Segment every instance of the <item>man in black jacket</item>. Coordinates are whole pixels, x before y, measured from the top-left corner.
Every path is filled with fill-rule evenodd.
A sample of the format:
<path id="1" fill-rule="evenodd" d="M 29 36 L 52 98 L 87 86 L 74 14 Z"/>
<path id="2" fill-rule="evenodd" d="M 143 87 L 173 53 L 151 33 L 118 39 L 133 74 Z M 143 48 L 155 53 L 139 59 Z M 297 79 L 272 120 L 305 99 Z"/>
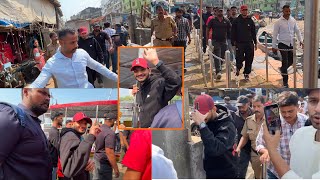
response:
<path id="1" fill-rule="evenodd" d="M 151 125 L 154 117 L 159 111 L 161 109 L 166 106 L 171 99 L 175 96 L 177 92 L 181 87 L 182 82 L 178 74 L 171 69 L 165 66 L 162 61 L 159 60 L 157 54 L 156 49 L 145 49 L 143 55 L 144 58 L 138 58 L 133 61 L 131 71 L 133 71 L 135 77 L 138 82 L 139 89 L 136 87 L 134 87 L 132 92 L 136 97 L 137 103 L 140 107 L 139 118 L 141 128 L 149 128 Z M 148 61 L 154 65 L 160 72 L 162 76 L 156 76 L 152 75 L 148 65 Z"/>
<path id="2" fill-rule="evenodd" d="M 245 66 L 243 74 L 244 74 L 245 80 L 249 80 L 249 74 L 251 73 L 252 69 L 252 64 L 254 56 L 254 51 L 257 50 L 257 46 L 256 31 L 255 24 L 251 18 L 248 14 L 248 8 L 246 5 L 242 5 L 241 8 L 241 14 L 233 21 L 232 25 L 231 38 L 231 42 L 233 46 L 236 46 L 236 64 L 237 68 L 236 75 L 239 76 L 241 68 L 243 67 L 243 61 L 245 61 Z"/>
<path id="3" fill-rule="evenodd" d="M 62 126 L 63 118 L 63 113 L 59 112 L 54 112 L 51 114 L 52 126 L 48 131 L 49 135 L 48 138 L 49 144 L 49 148 L 52 165 L 53 165 L 52 178 L 54 180 L 57 178 L 57 169 L 59 150 L 60 140 L 60 136 L 58 128 Z"/>
<path id="4" fill-rule="evenodd" d="M 237 129 L 237 145 L 239 145 L 240 140 L 242 136 L 241 132 L 243 128 L 245 121 L 249 116 L 253 115 L 253 112 L 249 104 L 249 99 L 245 96 L 242 95 L 238 97 L 236 105 L 238 109 L 236 112 L 231 112 L 231 114 L 234 120 L 236 129 Z M 250 159 L 251 147 L 251 141 L 248 141 L 244 146 L 238 155 L 239 156 L 237 162 L 237 173 L 238 177 L 236 178 L 245 179 L 246 174 Z"/>
<path id="5" fill-rule="evenodd" d="M 225 107 L 220 105 L 214 105 L 213 99 L 209 95 L 203 94 L 196 97 L 194 103 L 196 111 L 191 114 L 192 121 L 193 119 L 196 124 L 200 126 L 200 132 L 204 147 L 204 159 L 203 161 L 207 179 L 234 179 L 237 177 L 236 168 L 236 159 L 233 153 L 233 146 L 235 142 L 236 133 L 236 129 L 231 115 L 229 110 Z"/>
<path id="6" fill-rule="evenodd" d="M 207 28 L 206 23 L 209 17 L 213 15 L 212 14 L 213 7 L 209 5 L 208 6 L 207 4 L 206 9 L 207 12 L 202 14 L 202 18 L 203 22 L 202 27 L 203 27 L 202 32 L 203 30 L 203 53 L 206 53 L 207 44 L 206 29 Z"/>
<path id="7" fill-rule="evenodd" d="M 87 131 L 87 125 L 92 123 L 91 119 L 82 112 L 79 112 L 74 115 L 73 120 L 73 128 L 67 128 L 63 129 L 61 133 L 60 154 L 60 159 L 62 168 L 62 172 L 65 178 L 63 179 L 84 180 L 89 180 L 90 178 L 89 172 L 94 170 L 95 166 L 93 161 L 89 159 L 92 146 L 97 136 L 101 131 L 98 125 L 97 126 L 95 122 L 91 127 L 89 133 L 86 137 L 81 136 Z"/>
<path id="8" fill-rule="evenodd" d="M 102 63 L 104 59 L 104 55 L 101 47 L 100 46 L 98 41 L 92 36 L 88 34 L 88 31 L 86 27 L 80 27 L 78 31 L 79 33 L 78 47 L 84 49 L 90 56 L 92 58 L 101 63 Z M 87 67 L 86 69 L 88 76 L 88 80 L 94 87 L 94 83 L 97 77 L 98 76 L 99 76 L 97 72 Z M 102 85 L 102 81 L 100 81 L 99 84 Z"/>
<path id="9" fill-rule="evenodd" d="M 225 52 L 227 48 L 227 39 L 231 39 L 231 25 L 230 21 L 226 18 L 223 17 L 223 8 L 218 8 L 217 12 L 217 16 L 210 20 L 207 26 L 206 33 L 206 40 L 208 43 L 209 33 L 211 28 L 212 30 L 212 44 L 214 47 L 214 54 L 219 57 L 223 59 L 225 58 Z M 222 72 L 221 61 L 218 59 L 214 58 L 214 63 L 217 77 L 217 81 L 221 79 L 221 70 Z"/>

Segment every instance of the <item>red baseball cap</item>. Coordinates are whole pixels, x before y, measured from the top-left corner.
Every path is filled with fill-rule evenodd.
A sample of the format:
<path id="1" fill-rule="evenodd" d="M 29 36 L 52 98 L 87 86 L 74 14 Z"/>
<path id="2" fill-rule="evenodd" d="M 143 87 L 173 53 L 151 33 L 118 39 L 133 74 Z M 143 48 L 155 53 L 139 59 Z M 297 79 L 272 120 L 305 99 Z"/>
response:
<path id="1" fill-rule="evenodd" d="M 88 117 L 82 112 L 77 112 L 73 117 L 73 122 L 81 121 L 82 120 L 86 120 L 88 124 L 89 123 L 91 126 L 92 124 L 92 120 Z"/>
<path id="2" fill-rule="evenodd" d="M 248 6 L 247 5 L 243 5 L 239 8 L 242 10 L 247 9 L 248 11 Z"/>
<path id="3" fill-rule="evenodd" d="M 209 112 L 214 106 L 214 102 L 211 96 L 210 96 L 206 94 L 202 94 L 202 95 L 197 96 L 194 102 L 194 106 L 196 110 L 197 109 L 200 113 L 204 115 L 205 114 Z"/>
<path id="4" fill-rule="evenodd" d="M 143 58 L 137 58 L 133 60 L 132 64 L 131 71 L 133 71 L 133 68 L 136 67 L 148 68 L 148 62 Z"/>
<path id="5" fill-rule="evenodd" d="M 86 34 L 88 33 L 88 29 L 85 27 L 80 27 L 78 33 L 79 31 L 79 34 L 87 33 Z"/>

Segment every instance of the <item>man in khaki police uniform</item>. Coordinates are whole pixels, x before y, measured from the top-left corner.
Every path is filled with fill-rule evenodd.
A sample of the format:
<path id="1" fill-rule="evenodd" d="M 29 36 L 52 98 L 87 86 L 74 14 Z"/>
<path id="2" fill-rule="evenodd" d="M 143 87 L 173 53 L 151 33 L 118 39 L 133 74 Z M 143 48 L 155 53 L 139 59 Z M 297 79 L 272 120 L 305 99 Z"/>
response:
<path id="1" fill-rule="evenodd" d="M 261 125 L 265 120 L 264 112 L 264 108 L 265 98 L 262 96 L 255 96 L 252 101 L 254 114 L 246 119 L 245 123 L 241 132 L 242 136 L 236 151 L 240 154 L 241 149 L 250 139 L 251 143 L 251 162 L 253 170 L 254 170 L 255 178 L 261 178 L 261 163 L 259 159 L 259 155 L 255 149 L 256 149 L 256 139 L 260 130 Z"/>
<path id="2" fill-rule="evenodd" d="M 168 16 L 164 14 L 165 12 L 162 6 L 158 5 L 156 8 L 156 11 L 158 15 L 156 18 L 151 21 L 151 35 L 152 37 L 154 31 L 155 33 L 155 38 L 153 41 L 153 46 L 164 46 L 171 47 L 174 39 L 177 37 L 177 27 L 175 22 L 171 16 Z"/>
<path id="3" fill-rule="evenodd" d="M 47 46 L 46 56 L 46 60 L 47 60 L 53 56 L 56 52 L 60 45 L 59 45 L 58 41 L 58 37 L 56 33 L 55 32 L 51 32 L 49 35 L 50 39 L 51 39 L 51 43 Z"/>

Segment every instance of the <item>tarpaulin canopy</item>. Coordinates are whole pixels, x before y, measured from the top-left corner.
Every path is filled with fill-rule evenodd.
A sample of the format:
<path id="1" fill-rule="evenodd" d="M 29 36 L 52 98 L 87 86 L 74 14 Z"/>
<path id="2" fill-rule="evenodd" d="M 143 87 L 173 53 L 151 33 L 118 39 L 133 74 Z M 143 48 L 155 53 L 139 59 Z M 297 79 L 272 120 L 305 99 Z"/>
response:
<path id="1" fill-rule="evenodd" d="M 49 24 L 56 24 L 56 18 L 55 7 L 50 1 L 46 0 L 1 0 L 0 7 L 0 25 L 7 26 L 13 26 L 17 28 L 25 27 L 26 26 L 31 23 L 35 21 L 43 22 Z"/>
<path id="2" fill-rule="evenodd" d="M 84 112 L 88 117 L 92 118 L 97 116 L 97 118 L 103 118 L 105 113 L 114 112 L 112 113 L 117 113 L 117 107 L 118 101 L 116 100 L 107 100 L 105 101 L 97 101 L 85 102 L 73 103 L 63 104 L 51 105 L 49 108 L 48 112 L 59 112 L 66 113 L 67 117 L 72 117 L 75 113 L 80 112 Z M 66 110 L 67 107 L 67 112 Z"/>

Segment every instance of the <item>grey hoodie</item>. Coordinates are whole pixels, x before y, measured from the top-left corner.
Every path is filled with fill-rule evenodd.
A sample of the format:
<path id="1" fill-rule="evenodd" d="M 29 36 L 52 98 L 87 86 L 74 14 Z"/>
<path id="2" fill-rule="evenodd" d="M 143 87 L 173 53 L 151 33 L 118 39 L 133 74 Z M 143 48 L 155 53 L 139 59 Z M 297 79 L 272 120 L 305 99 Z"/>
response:
<path id="1" fill-rule="evenodd" d="M 85 170 L 87 164 L 89 160 L 91 149 L 92 146 L 95 140 L 95 136 L 94 136 L 90 134 L 84 138 L 81 137 L 82 134 L 79 133 L 73 129 L 69 128 L 65 129 L 61 132 L 60 154 L 60 158 L 62 169 L 62 171 L 65 177 L 75 180 L 89 180 L 90 178 L 89 172 Z"/>

